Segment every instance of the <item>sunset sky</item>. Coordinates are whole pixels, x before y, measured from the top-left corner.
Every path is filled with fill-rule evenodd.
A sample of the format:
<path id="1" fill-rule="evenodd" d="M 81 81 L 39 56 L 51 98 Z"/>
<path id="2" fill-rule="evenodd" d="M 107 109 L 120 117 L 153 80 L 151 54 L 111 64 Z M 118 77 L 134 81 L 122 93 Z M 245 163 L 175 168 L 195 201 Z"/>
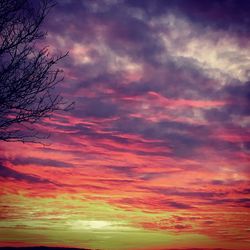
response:
<path id="1" fill-rule="evenodd" d="M 67 112 L 57 112 L 35 125 L 42 135 L 50 134 L 49 138 L 41 143 L 0 142 L 0 246 L 52 246 L 75 247 L 103 250 L 142 250 L 187 249 L 191 248 L 249 250 L 250 242 L 250 96 L 250 0 L 108 0 L 58 0 L 57 5 L 51 10 L 42 27 L 48 33 L 43 43 L 49 45 L 49 51 L 53 54 L 70 52 L 58 65 L 64 72 L 64 81 L 57 86 L 57 90 L 66 100 L 75 102 L 74 108 Z"/>

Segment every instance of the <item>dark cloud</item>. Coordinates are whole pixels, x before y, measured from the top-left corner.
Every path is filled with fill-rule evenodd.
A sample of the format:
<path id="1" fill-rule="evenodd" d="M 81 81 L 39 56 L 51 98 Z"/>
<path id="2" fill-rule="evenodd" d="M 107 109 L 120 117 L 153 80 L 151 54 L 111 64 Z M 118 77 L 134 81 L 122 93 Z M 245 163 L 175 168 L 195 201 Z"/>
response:
<path id="1" fill-rule="evenodd" d="M 240 198 L 234 199 L 228 198 L 224 198 L 222 199 L 210 200 L 212 201 L 208 202 L 216 205 L 225 204 L 225 205 L 239 207 L 237 206 L 244 207 L 250 208 L 250 199 L 248 198 Z"/>
<path id="2" fill-rule="evenodd" d="M 11 178 L 17 180 L 23 180 L 32 183 L 51 183 L 46 179 L 45 179 L 32 175 L 22 173 L 9 168 L 4 166 L 0 164 L 0 177 L 7 178 Z"/>
<path id="3" fill-rule="evenodd" d="M 112 13 L 112 17 L 116 19 L 123 19 L 124 14 L 132 10 L 142 10 L 146 21 L 155 16 L 162 16 L 173 12 L 179 15 L 184 16 L 194 23 L 203 27 L 208 27 L 229 32 L 235 33 L 236 35 L 247 36 L 249 35 L 249 20 L 248 16 L 250 8 L 249 0 L 205 0 L 204 1 L 194 0 L 187 1 L 175 0 L 166 1 L 162 0 L 153 1 L 147 0 L 139 0 L 135 1 L 131 0 L 126 0 L 128 1 L 118 2 L 113 4 L 109 3 L 102 4 L 102 9 L 98 1 L 88 2 L 90 1 L 85 1 L 82 3 L 73 4 L 75 5 L 64 3 L 61 7 L 61 11 L 66 9 L 71 12 L 86 14 L 95 13 L 97 19 L 104 20 L 111 17 L 110 13 Z M 126 18 L 123 23 L 130 23 Z"/>
<path id="4" fill-rule="evenodd" d="M 84 118 L 90 117 L 99 118 L 108 118 L 113 116 L 118 113 L 118 108 L 114 103 L 106 101 L 102 101 L 98 99 L 89 99 L 85 98 L 81 100 L 81 107 L 78 108 L 76 104 L 76 107 L 73 111 L 72 109 L 72 113 L 75 117 Z"/>
<path id="5" fill-rule="evenodd" d="M 171 201 L 165 201 L 167 202 L 163 202 L 169 205 L 171 207 L 178 209 L 190 209 L 194 208 L 194 207 L 188 204 L 183 203 L 179 202 Z"/>
<path id="6" fill-rule="evenodd" d="M 186 1 L 178 0 L 168 0 L 170 1 L 158 0 L 153 2 L 149 0 L 138 0 L 140 1 L 127 0 L 126 4 L 135 8 L 143 9 L 148 17 L 157 16 L 161 16 L 165 15 L 169 13 L 174 13 L 179 16 L 187 18 L 191 22 L 203 29 L 210 28 L 215 30 L 224 31 L 228 32 L 236 36 L 245 37 L 249 37 L 250 33 L 250 22 L 248 17 L 250 9 L 250 4 L 248 0 L 203 0 L 205 1 L 193 0 Z"/>
<path id="7" fill-rule="evenodd" d="M 207 0 L 201 1 L 197 0 L 185 1 L 180 1 L 171 1 L 176 4 L 176 8 L 193 22 L 200 25 L 229 32 L 236 33 L 236 35 L 247 36 L 247 38 L 250 34 L 250 22 L 248 17 L 250 9 L 250 5 L 249 1 L 245 0 L 238 1 L 236 0 L 211 0 L 213 1 Z"/>
<path id="8" fill-rule="evenodd" d="M 241 9 L 241 5 L 247 7 L 247 3 L 238 4 L 234 1 L 206 1 L 202 4 L 198 1 L 191 1 L 187 3 L 180 1 L 154 1 L 138 1 L 106 2 L 101 5 L 98 1 L 85 1 L 76 3 L 64 2 L 58 4 L 54 15 L 47 24 L 51 33 L 60 35 L 71 47 L 77 43 L 91 47 L 88 55 L 93 59 L 94 63 L 77 65 L 73 62 L 79 55 L 71 56 L 65 66 L 70 69 L 77 80 L 68 80 L 73 83 L 67 92 L 77 96 L 75 109 L 70 112 L 72 116 L 83 119 L 117 118 L 108 125 L 109 133 L 99 133 L 88 127 L 78 126 L 78 134 L 87 135 L 93 138 L 108 138 L 121 143 L 125 140 L 110 134 L 121 133 L 137 134 L 145 138 L 163 140 L 162 146 L 171 147 L 173 155 L 180 157 L 191 157 L 199 147 L 211 147 L 221 150 L 239 150 L 240 146 L 233 143 L 218 141 L 211 137 L 213 129 L 210 125 L 201 126 L 189 125 L 179 122 L 173 122 L 162 120 L 158 122 L 153 122 L 140 118 L 131 118 L 131 114 L 136 113 L 136 107 L 126 102 L 120 100 L 124 97 L 139 97 L 147 95 L 151 91 L 157 93 L 164 97 L 174 100 L 182 99 L 195 100 L 226 100 L 232 98 L 236 99 L 223 107 L 211 108 L 202 112 L 209 123 L 211 121 L 220 122 L 223 126 L 226 121 L 230 126 L 233 115 L 245 116 L 249 114 L 248 103 L 248 85 L 230 84 L 218 91 L 219 80 L 206 76 L 202 65 L 187 57 L 181 57 L 175 58 L 170 55 L 172 51 L 166 52 L 163 44 L 158 37 L 159 33 L 158 28 L 150 25 L 150 21 L 154 18 L 167 15 L 171 13 L 181 18 L 185 16 L 193 24 L 199 23 L 216 29 L 234 21 L 239 22 L 238 18 L 241 14 L 245 22 L 245 12 Z M 111 72 L 108 66 L 113 59 L 108 50 L 121 58 L 128 57 L 131 62 L 140 64 L 145 70 L 143 79 L 131 80 L 130 84 L 124 84 L 126 76 L 122 67 L 117 71 Z M 162 106 L 151 108 L 156 112 L 166 112 Z M 184 115 L 193 112 L 191 108 L 182 111 Z M 64 25 L 63 29 L 58 29 L 58 23 L 63 21 Z M 170 23 L 163 25 L 167 33 Z M 222 19 L 220 13 L 226 18 L 227 22 Z M 231 17 L 232 11 L 235 7 L 236 11 Z M 90 92 L 94 97 L 87 97 Z M 197 28 L 197 34 L 202 32 Z M 164 54 L 164 60 L 160 59 Z"/>
<path id="9" fill-rule="evenodd" d="M 214 128 L 211 124 L 217 123 L 216 127 L 233 127 L 233 116 L 245 117 L 249 115 L 249 83 L 244 84 L 231 78 L 224 87 L 218 88 L 221 84 L 219 79 L 208 76 L 203 64 L 194 58 L 182 56 L 174 57 L 171 51 L 167 51 L 163 42 L 159 37 L 159 34 L 170 34 L 171 26 L 169 19 L 165 24 L 151 25 L 155 20 L 170 14 L 175 16 L 176 20 L 180 19 L 190 23 L 193 28 L 193 36 L 201 36 L 205 27 L 217 30 L 222 29 L 226 32 L 232 32 L 236 35 L 247 32 L 247 18 L 246 14 L 249 4 L 244 1 L 206 1 L 202 2 L 193 0 L 187 2 L 183 1 L 149 1 L 129 1 L 105 2 L 101 4 L 97 1 L 69 2 L 60 2 L 54 10 L 53 14 L 46 24 L 51 34 L 60 36 L 71 51 L 70 55 L 63 66 L 74 76 L 74 80 L 65 78 L 68 82 L 65 91 L 73 97 L 76 102 L 75 109 L 71 111 L 71 115 L 76 118 L 96 121 L 102 119 L 115 118 L 111 121 L 103 121 L 103 125 L 99 131 L 90 126 L 76 125 L 62 128 L 60 124 L 56 126 L 71 132 L 76 136 L 83 135 L 96 140 L 108 139 L 120 143 L 128 145 L 132 142 L 119 136 L 124 133 L 141 136 L 142 138 L 162 140 L 159 144 L 167 149 L 171 147 L 172 151 L 162 150 L 159 155 L 187 158 L 197 157 L 197 151 L 201 148 L 211 148 L 228 156 L 232 151 L 240 151 L 242 146 L 238 143 L 224 141 L 213 137 Z M 185 99 L 190 100 L 230 101 L 223 106 L 214 107 L 198 110 L 208 123 L 203 125 L 188 124 L 184 122 L 175 122 L 160 118 L 157 122 L 148 120 L 146 116 L 141 118 L 132 116 L 141 112 L 137 106 L 141 105 L 140 101 L 135 101 L 133 106 L 133 98 L 146 96 L 151 92 L 158 93 L 163 97 L 173 100 Z M 139 64 L 143 69 L 142 78 L 126 80 L 127 74 L 125 68 L 130 63 Z M 75 63 L 81 56 L 81 50 L 74 52 L 74 44 L 88 48 L 87 56 L 94 60 L 89 63 Z M 194 117 L 198 109 L 183 107 L 178 109 L 179 116 L 187 116 Z M 176 112 L 162 104 L 151 107 L 151 113 L 159 113 Z M 121 151 L 121 149 L 98 142 L 100 147 L 102 146 L 112 151 Z M 123 60 L 128 58 L 129 62 L 119 65 L 119 60 Z M 236 126 L 235 129 L 240 130 L 243 135 L 245 130 Z M 120 65 L 116 71 L 110 69 Z M 183 45 L 177 44 L 176 50 Z M 123 101 L 128 97 L 132 101 Z M 147 154 L 138 150 L 138 154 Z M 248 148 L 249 144 L 245 143 L 244 147 Z M 60 42 L 55 43 L 60 48 Z M 62 21 L 65 25 L 59 25 Z M 182 42 L 187 44 L 188 40 Z M 192 36 L 185 39 L 192 39 Z"/>
<path id="10" fill-rule="evenodd" d="M 208 199 L 214 197 L 222 197 L 226 195 L 228 193 L 223 192 L 219 192 L 197 191 L 187 191 L 171 188 L 158 188 L 142 187 L 144 190 L 145 188 L 147 189 L 153 192 L 154 192 L 168 196 L 177 196 L 195 198 L 204 199 Z"/>
<path id="11" fill-rule="evenodd" d="M 240 180 L 229 179 L 221 180 L 217 180 L 216 179 L 209 181 L 208 184 L 218 186 L 230 186 L 245 185 L 243 184 L 247 185 L 249 184 L 248 181 Z M 204 184 L 204 180 L 199 180 L 201 181 L 196 182 L 196 184 L 200 184 L 202 181 Z M 192 183 L 195 184 L 195 182 Z"/>
<path id="12" fill-rule="evenodd" d="M 65 168 L 69 168 L 73 167 L 73 165 L 69 163 L 61 161 L 49 159 L 45 159 L 30 157 L 25 158 L 23 157 L 19 157 L 12 160 L 10 161 L 15 165 L 28 165 L 45 166 L 59 167 Z"/>
<path id="13" fill-rule="evenodd" d="M 205 115 L 208 121 L 215 121 L 220 122 L 224 124 L 224 126 L 229 126 L 233 127 L 234 126 L 233 117 L 236 116 L 244 118 L 242 117 L 248 117 L 250 114 L 250 82 L 242 83 L 237 82 L 239 83 L 235 84 L 231 84 L 227 86 L 226 86 L 219 91 L 217 92 L 221 93 L 219 94 L 224 96 L 224 98 L 228 100 L 228 104 L 223 107 L 211 109 L 205 112 Z M 247 131 L 248 130 L 244 130 L 244 128 L 235 126 L 235 129 L 239 129 L 237 130 L 242 132 L 241 133 L 246 135 Z"/>
<path id="14" fill-rule="evenodd" d="M 248 194 L 246 195 L 250 194 L 250 188 L 248 188 L 238 191 L 238 193 L 243 194 Z"/>
<path id="15" fill-rule="evenodd" d="M 124 175 L 128 177 L 134 177 L 135 175 L 135 171 L 136 167 L 132 166 L 124 166 L 112 165 L 103 166 L 106 167 L 104 168 L 110 170 L 118 174 Z"/>

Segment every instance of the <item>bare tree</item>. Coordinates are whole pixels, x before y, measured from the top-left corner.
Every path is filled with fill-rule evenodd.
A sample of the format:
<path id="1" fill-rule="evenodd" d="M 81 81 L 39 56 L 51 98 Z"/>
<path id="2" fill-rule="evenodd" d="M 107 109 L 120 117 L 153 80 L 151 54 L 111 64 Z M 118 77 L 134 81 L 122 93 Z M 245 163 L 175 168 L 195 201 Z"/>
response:
<path id="1" fill-rule="evenodd" d="M 0 140 L 9 141 L 27 141 L 34 140 L 39 135 L 34 128 L 34 124 L 42 118 L 49 116 L 53 112 L 64 108 L 63 99 L 60 95 L 55 94 L 54 86 L 62 80 L 61 71 L 54 65 L 66 55 L 50 56 L 47 48 L 38 49 L 37 42 L 44 38 L 46 34 L 40 30 L 42 24 L 49 11 L 55 4 L 49 0 L 38 1 L 22 0 L 1 0 L 0 3 Z"/>

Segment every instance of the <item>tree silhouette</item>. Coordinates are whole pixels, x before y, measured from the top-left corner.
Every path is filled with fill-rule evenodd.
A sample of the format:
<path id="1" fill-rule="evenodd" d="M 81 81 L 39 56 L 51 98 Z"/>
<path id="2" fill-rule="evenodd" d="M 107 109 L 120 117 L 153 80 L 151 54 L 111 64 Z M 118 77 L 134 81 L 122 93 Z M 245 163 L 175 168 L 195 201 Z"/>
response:
<path id="1" fill-rule="evenodd" d="M 59 69 L 55 68 L 55 64 L 67 55 L 50 56 L 47 47 L 38 50 L 37 41 L 44 38 L 46 34 L 39 29 L 50 9 L 54 6 L 54 3 L 48 0 L 41 1 L 19 0 L 1 0 L 0 3 L 0 140 L 9 141 L 34 141 L 39 138 L 37 130 L 34 128 L 34 124 L 42 118 L 49 116 L 53 111 L 64 109 L 65 107 L 63 99 L 60 95 L 56 94 L 54 88 L 63 78 Z"/>

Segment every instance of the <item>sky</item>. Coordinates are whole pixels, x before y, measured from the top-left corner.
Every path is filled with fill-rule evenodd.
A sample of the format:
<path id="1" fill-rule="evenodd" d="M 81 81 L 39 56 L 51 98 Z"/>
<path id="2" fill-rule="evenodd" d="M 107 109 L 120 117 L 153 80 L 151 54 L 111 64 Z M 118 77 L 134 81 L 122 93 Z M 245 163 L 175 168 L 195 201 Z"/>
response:
<path id="1" fill-rule="evenodd" d="M 250 183 L 249 179 L 250 147 L 250 1 L 237 0 L 161 0 L 84 0 L 80 1 L 60 0 L 47 17 L 43 26 L 47 33 L 46 43 L 51 53 L 70 53 L 58 65 L 64 72 L 64 80 L 56 88 L 66 100 L 75 102 L 74 108 L 66 112 L 58 112 L 34 125 L 42 134 L 51 134 L 43 143 L 0 142 L 0 246 L 53 246 L 76 247 L 105 250 L 216 249 L 250 250 Z"/>

